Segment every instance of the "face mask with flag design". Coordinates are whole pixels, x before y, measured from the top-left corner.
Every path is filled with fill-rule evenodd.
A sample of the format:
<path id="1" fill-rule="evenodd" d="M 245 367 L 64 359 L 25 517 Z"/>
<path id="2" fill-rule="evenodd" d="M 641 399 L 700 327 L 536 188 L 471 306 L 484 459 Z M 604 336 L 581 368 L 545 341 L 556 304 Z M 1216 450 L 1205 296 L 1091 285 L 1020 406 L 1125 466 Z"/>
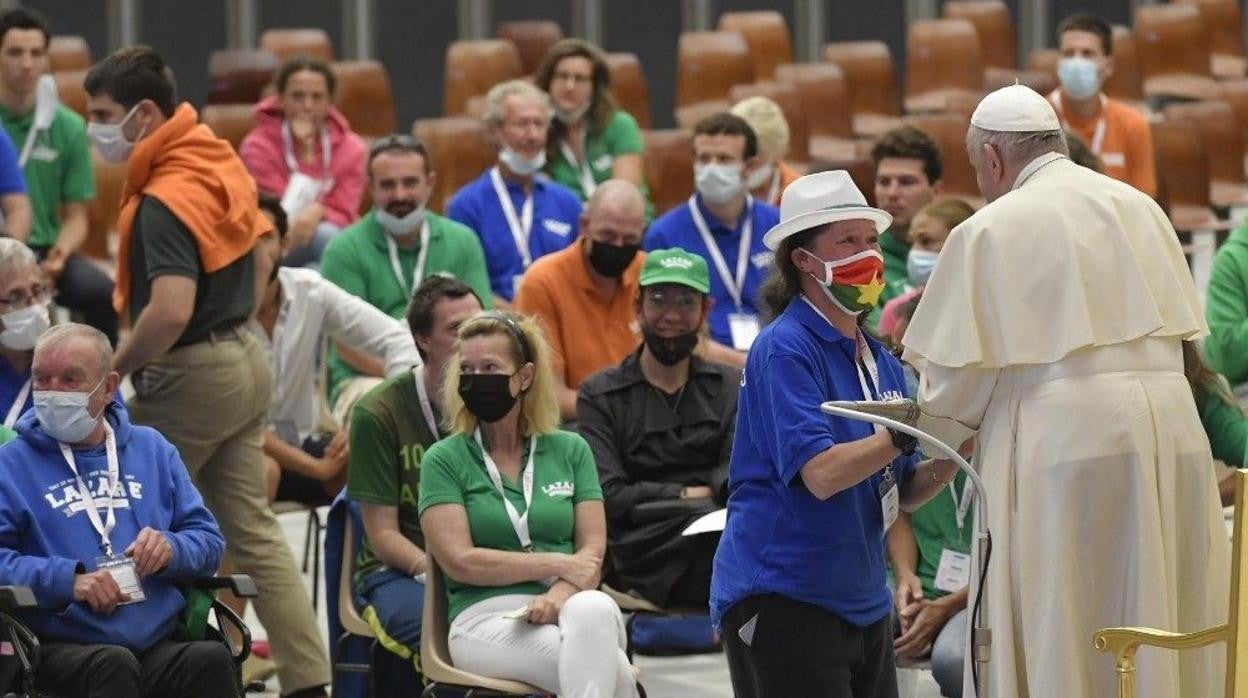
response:
<path id="1" fill-rule="evenodd" d="M 866 250 L 838 260 L 826 261 L 808 251 L 802 250 L 825 266 L 823 279 L 811 274 L 820 282 L 820 286 L 831 301 L 840 309 L 850 315 L 858 315 L 875 307 L 885 287 L 883 276 L 884 263 L 881 253 L 875 250 Z"/>

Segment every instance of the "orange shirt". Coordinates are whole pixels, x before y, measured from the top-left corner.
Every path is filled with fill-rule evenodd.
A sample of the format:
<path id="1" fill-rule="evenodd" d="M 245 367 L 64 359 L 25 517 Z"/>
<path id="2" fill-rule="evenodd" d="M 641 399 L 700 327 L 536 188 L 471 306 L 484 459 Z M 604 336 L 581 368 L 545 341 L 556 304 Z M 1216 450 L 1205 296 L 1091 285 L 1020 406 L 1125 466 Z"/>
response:
<path id="1" fill-rule="evenodd" d="M 640 251 L 621 277 L 621 285 L 612 298 L 604 298 L 593 283 L 584 252 L 585 239 L 535 261 L 524 276 L 515 299 L 515 308 L 538 319 L 553 350 L 552 361 L 554 373 L 562 379 L 567 387 L 575 390 L 585 378 L 602 369 L 617 364 L 638 347 L 642 339 L 640 327 L 634 312 L 634 301 L 639 291 L 639 276 L 646 255 Z"/>
<path id="2" fill-rule="evenodd" d="M 1062 96 L 1060 90 L 1056 90 L 1049 96 L 1064 126 L 1079 137 L 1102 161 L 1106 175 L 1129 184 L 1152 197 L 1157 195 L 1157 187 L 1151 131 L 1145 116 L 1124 103 L 1102 96 L 1102 108 L 1100 114 L 1086 119 L 1062 107 Z M 1098 131 L 1103 131 L 1098 143 Z"/>

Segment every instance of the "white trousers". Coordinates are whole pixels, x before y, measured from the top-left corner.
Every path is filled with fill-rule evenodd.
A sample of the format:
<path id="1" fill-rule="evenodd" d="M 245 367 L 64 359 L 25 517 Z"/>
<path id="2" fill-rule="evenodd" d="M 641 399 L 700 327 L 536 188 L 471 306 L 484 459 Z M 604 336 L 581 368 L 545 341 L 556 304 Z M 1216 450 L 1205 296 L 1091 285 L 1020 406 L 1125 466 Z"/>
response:
<path id="1" fill-rule="evenodd" d="M 450 626 L 448 640 L 452 661 L 457 668 L 488 677 L 521 681 L 567 698 L 635 698 L 637 694 L 634 677 L 626 653 L 626 634 L 620 611 L 612 599 L 602 592 L 588 590 L 576 593 L 567 600 L 560 612 L 558 625 L 532 625 L 525 620 L 504 617 L 518 609 L 526 607 L 534 596 L 522 594 L 499 596 L 476 603 L 459 614 Z"/>

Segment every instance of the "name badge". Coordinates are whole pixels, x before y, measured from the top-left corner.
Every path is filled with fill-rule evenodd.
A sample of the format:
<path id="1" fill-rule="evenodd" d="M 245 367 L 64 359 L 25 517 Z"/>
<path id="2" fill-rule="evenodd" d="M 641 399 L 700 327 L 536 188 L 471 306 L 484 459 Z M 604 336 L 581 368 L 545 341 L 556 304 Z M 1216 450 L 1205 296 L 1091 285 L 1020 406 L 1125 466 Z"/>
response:
<path id="1" fill-rule="evenodd" d="M 743 313 L 730 313 L 728 318 L 733 348 L 739 351 L 748 351 L 759 334 L 760 328 L 759 320 L 756 315 Z"/>
<path id="2" fill-rule="evenodd" d="M 892 475 L 891 466 L 885 469 L 884 478 L 878 488 L 882 509 L 883 527 L 886 532 L 896 520 L 899 514 L 899 494 L 896 482 Z"/>
<path id="3" fill-rule="evenodd" d="M 1121 152 L 1107 152 L 1100 155 L 1103 164 L 1107 167 L 1125 167 L 1126 163 L 1125 158 L 1125 153 Z"/>
<path id="4" fill-rule="evenodd" d="M 970 576 L 971 556 L 948 549 L 942 549 L 938 570 L 933 584 L 939 590 L 951 593 L 956 592 L 964 588 L 969 584 Z"/>
<path id="5" fill-rule="evenodd" d="M 141 587 L 133 560 L 126 558 L 105 557 L 97 559 L 97 569 L 107 570 L 118 586 L 122 594 L 129 596 L 130 600 L 125 604 L 143 602 L 146 597 Z"/>
<path id="6" fill-rule="evenodd" d="M 294 215 L 316 201 L 324 186 L 324 181 L 311 177 L 301 172 L 295 172 L 291 176 L 281 200 L 281 206 L 288 215 Z"/>

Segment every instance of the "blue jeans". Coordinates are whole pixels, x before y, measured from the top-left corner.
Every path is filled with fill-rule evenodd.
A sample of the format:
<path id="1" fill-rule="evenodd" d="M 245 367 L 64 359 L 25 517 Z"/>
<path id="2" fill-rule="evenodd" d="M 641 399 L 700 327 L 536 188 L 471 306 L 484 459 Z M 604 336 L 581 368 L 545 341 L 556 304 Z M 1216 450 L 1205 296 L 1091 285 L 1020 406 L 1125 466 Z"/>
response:
<path id="1" fill-rule="evenodd" d="M 932 674 L 940 688 L 942 696 L 946 698 L 960 698 L 962 694 L 964 661 L 968 611 L 964 609 L 952 617 L 939 632 L 934 642 L 931 657 Z"/>
<path id="2" fill-rule="evenodd" d="M 359 595 L 364 603 L 373 607 L 378 619 L 388 636 L 419 654 L 425 585 L 406 575 L 391 569 L 382 569 L 366 576 L 359 588 Z"/>

